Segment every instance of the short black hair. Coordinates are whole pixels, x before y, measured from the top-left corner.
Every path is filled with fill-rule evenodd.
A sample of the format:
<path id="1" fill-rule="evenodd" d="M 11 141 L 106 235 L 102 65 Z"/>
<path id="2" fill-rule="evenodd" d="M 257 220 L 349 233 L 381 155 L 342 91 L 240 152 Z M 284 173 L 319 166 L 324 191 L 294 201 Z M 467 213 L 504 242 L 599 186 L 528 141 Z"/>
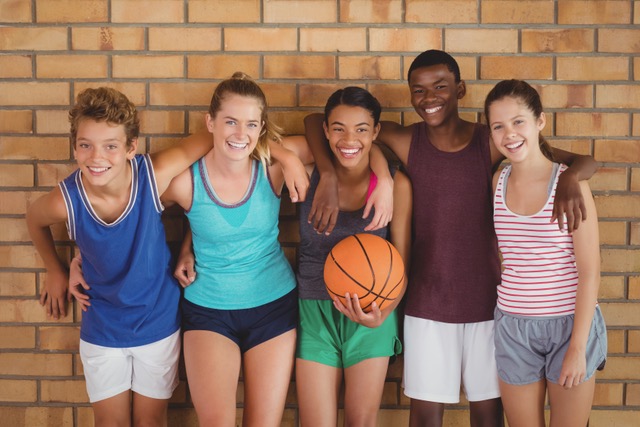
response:
<path id="1" fill-rule="evenodd" d="M 328 99 L 325 106 L 325 122 L 327 122 L 329 115 L 333 109 L 340 105 L 345 105 L 363 108 L 369 112 L 374 121 L 374 126 L 379 123 L 381 112 L 381 106 L 378 100 L 369 92 L 363 88 L 352 86 L 337 90 Z"/>
<path id="2" fill-rule="evenodd" d="M 456 60 L 450 55 L 444 51 L 432 49 L 421 53 L 414 59 L 410 66 L 407 76 L 407 80 L 409 81 L 412 72 L 418 68 L 444 64 L 454 75 L 456 83 L 460 83 L 461 79 L 459 66 Z"/>

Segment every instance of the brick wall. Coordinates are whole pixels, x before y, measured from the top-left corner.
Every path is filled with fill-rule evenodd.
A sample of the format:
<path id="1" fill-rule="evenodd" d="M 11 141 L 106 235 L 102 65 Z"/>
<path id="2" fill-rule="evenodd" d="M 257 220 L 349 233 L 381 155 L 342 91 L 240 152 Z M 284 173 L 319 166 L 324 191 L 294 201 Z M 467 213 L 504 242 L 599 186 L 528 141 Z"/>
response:
<path id="1" fill-rule="evenodd" d="M 73 170 L 66 113 L 77 93 L 88 86 L 109 85 L 126 93 L 139 108 L 142 118 L 142 150 L 152 151 L 175 143 L 180 137 L 203 126 L 203 116 L 215 83 L 241 69 L 257 79 L 266 91 L 276 120 L 291 133 L 301 133 L 304 114 L 321 109 L 328 94 L 339 87 L 355 84 L 367 87 L 383 102 L 386 118 L 410 123 L 418 119 L 410 107 L 405 78 L 410 61 L 417 53 L 430 48 L 446 49 L 459 60 L 469 91 L 462 103 L 464 117 L 477 120 L 486 93 L 497 80 L 514 77 L 531 81 L 541 92 L 550 122 L 545 131 L 554 145 L 580 153 L 590 153 L 603 164 L 591 181 L 599 211 L 602 261 L 601 303 L 609 328 L 609 357 L 606 370 L 598 376 L 591 426 L 637 426 L 640 415 L 640 26 L 640 1 L 493 0 L 0 0 L 0 426 L 92 426 L 77 348 L 80 312 L 75 308 L 66 318 L 56 322 L 47 319 L 37 301 L 44 278 L 42 264 L 28 238 L 24 217 L 28 204 Z M 409 403 L 400 390 L 401 363 L 392 364 L 384 395 L 380 426 L 407 425 Z M 184 380 L 171 401 L 170 426 L 196 426 L 196 421 Z M 282 215 L 282 240 L 288 256 L 294 261 L 297 237 L 295 207 L 284 200 Z M 468 425 L 465 401 L 446 410 L 446 425 Z M 54 229 L 61 257 L 68 260 L 74 251 L 62 225 Z M 295 395 L 292 387 L 282 426 L 297 426 Z M 181 239 L 181 221 L 175 212 L 167 217 L 170 241 Z"/>

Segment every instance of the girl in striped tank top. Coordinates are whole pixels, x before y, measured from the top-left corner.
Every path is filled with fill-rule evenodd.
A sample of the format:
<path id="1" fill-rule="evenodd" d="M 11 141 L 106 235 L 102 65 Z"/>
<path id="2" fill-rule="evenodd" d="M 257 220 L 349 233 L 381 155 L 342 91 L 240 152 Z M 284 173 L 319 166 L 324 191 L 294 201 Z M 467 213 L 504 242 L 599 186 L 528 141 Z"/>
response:
<path id="1" fill-rule="evenodd" d="M 485 111 L 494 145 L 512 164 L 495 174 L 493 182 L 494 194 L 494 224 L 503 261 L 503 268 L 495 317 L 495 334 L 496 356 L 503 404 L 510 426 L 545 426 L 544 405 L 547 391 L 551 407 L 551 426 L 585 426 L 588 421 L 595 385 L 595 371 L 603 366 L 606 356 L 606 329 L 597 302 L 600 263 L 597 218 L 594 202 L 587 181 L 579 181 L 587 210 L 586 221 L 570 234 L 551 221 L 554 197 L 559 175 L 567 168 L 553 161 L 550 148 L 540 133 L 546 122 L 539 95 L 528 83 L 517 80 L 506 80 L 497 84 L 488 95 L 485 104 Z"/>

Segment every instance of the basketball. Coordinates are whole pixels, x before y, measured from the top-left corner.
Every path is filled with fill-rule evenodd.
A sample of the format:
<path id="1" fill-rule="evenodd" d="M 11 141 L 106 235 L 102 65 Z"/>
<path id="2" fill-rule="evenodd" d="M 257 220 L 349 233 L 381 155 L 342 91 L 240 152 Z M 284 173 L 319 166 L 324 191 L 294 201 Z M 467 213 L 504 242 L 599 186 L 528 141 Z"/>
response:
<path id="1" fill-rule="evenodd" d="M 362 233 L 349 236 L 338 243 L 334 246 L 327 257 L 324 267 L 324 280 L 328 293 L 332 298 L 337 297 L 345 304 L 344 293 L 357 294 L 363 311 L 367 312 L 371 311 L 371 304 L 375 301 L 380 309 L 394 301 L 401 293 L 405 277 L 405 270 L 403 261 L 397 249 L 388 241 L 378 236 L 371 234 Z"/>

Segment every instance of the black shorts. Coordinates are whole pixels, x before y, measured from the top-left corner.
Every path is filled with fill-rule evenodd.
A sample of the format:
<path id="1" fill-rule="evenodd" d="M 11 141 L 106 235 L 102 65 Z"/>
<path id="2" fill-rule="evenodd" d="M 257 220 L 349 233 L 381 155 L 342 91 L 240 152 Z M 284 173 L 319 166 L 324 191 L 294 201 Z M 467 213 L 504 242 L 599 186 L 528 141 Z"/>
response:
<path id="1" fill-rule="evenodd" d="M 202 330 L 211 331 L 222 335 L 234 341 L 243 353 L 256 346 L 288 331 L 296 328 L 298 319 L 298 307 L 297 290 L 294 289 L 286 295 L 266 304 L 254 308 L 233 310 L 224 310 L 208 308 L 195 304 L 183 298 L 182 303 L 182 330 L 186 332 L 192 330 Z"/>

